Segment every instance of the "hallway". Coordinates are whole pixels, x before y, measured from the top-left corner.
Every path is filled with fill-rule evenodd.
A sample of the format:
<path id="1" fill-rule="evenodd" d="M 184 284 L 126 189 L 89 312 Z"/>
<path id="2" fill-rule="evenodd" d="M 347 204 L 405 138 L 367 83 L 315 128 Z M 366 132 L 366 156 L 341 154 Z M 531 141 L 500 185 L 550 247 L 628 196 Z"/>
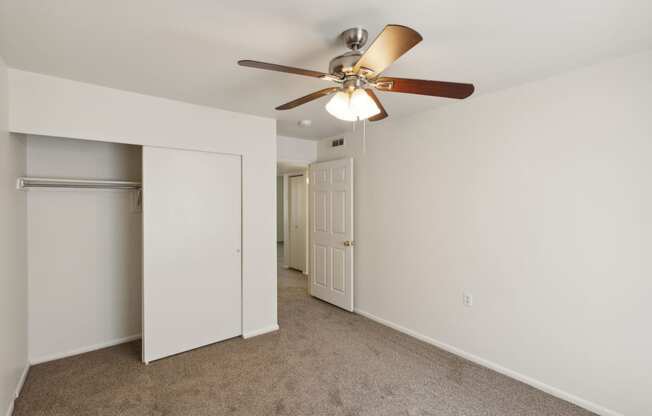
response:
<path id="1" fill-rule="evenodd" d="M 307 292 L 307 278 L 298 272 L 279 268 L 278 290 L 280 331 L 246 340 L 235 338 L 145 365 L 140 362 L 140 344 L 135 342 L 34 366 L 30 372 L 21 397 L 16 403 L 16 416 L 110 415 L 131 416 L 151 415 L 172 416 L 227 415 L 343 415 L 393 416 L 400 415 L 590 415 L 587 411 L 393 330 L 310 297 Z"/>

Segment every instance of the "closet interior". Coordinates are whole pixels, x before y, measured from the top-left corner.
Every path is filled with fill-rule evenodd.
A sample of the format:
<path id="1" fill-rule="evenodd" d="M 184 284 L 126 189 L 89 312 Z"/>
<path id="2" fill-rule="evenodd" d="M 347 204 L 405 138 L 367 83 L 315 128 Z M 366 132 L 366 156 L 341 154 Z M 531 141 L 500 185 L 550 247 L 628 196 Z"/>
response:
<path id="1" fill-rule="evenodd" d="M 27 191 L 29 343 L 29 356 L 33 363 L 47 361 L 74 353 L 139 338 L 141 333 L 142 265 L 142 212 L 140 202 L 140 186 L 142 179 L 142 150 L 140 146 L 39 136 L 27 136 L 27 177 L 18 179 L 18 186 Z M 111 185 L 112 180 L 125 183 Z"/>

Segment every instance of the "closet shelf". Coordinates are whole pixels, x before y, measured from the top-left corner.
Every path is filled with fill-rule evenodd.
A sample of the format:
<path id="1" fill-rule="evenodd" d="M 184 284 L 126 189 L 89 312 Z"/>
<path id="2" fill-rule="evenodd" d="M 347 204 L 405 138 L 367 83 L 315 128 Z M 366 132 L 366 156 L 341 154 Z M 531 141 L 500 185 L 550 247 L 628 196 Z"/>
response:
<path id="1" fill-rule="evenodd" d="M 141 182 L 129 181 L 101 180 L 70 179 L 52 178 L 27 177 L 20 177 L 17 181 L 17 189 L 42 188 L 63 188 L 86 189 L 110 189 L 133 190 L 140 190 L 142 186 Z"/>

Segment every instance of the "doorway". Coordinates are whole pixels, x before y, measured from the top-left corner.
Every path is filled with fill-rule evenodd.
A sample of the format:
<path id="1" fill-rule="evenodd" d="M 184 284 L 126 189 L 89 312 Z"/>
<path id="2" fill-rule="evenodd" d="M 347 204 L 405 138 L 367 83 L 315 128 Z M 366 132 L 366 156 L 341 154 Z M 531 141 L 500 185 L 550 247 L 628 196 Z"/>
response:
<path id="1" fill-rule="evenodd" d="M 310 260 L 308 254 L 309 231 L 308 200 L 308 163 L 290 162 L 279 161 L 277 167 L 277 245 L 279 265 L 286 269 L 290 268 L 300 271 L 304 276 L 308 274 Z"/>

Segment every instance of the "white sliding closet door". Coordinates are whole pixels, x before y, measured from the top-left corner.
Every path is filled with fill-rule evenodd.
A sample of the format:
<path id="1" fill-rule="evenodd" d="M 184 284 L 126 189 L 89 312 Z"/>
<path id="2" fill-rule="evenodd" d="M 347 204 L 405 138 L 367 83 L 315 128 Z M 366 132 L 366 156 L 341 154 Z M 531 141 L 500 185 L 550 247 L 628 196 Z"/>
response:
<path id="1" fill-rule="evenodd" d="M 151 147 L 144 146 L 143 154 L 143 361 L 148 362 L 242 334 L 241 309 L 241 160 L 239 156 Z"/>

